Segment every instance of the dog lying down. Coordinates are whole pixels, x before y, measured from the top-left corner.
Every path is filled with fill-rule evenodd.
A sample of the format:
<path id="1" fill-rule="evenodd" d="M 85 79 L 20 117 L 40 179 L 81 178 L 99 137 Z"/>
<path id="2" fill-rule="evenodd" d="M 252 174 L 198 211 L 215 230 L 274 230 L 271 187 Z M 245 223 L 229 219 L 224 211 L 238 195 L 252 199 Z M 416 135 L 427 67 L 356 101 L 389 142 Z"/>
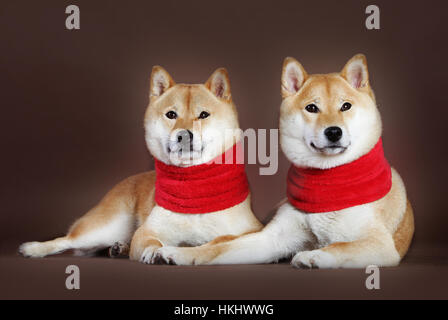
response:
<path id="1" fill-rule="evenodd" d="M 205 84 L 176 84 L 171 77 L 163 68 L 156 66 L 152 72 L 150 83 L 150 102 L 144 117 L 145 137 L 148 148 L 155 159 L 155 171 L 146 172 L 128 178 L 117 185 L 93 208 L 73 224 L 66 236 L 45 242 L 29 242 L 21 245 L 19 251 L 26 257 L 42 257 L 63 252 L 69 249 L 75 249 L 77 254 L 90 254 L 109 247 L 111 256 L 129 255 L 130 259 L 153 264 L 153 253 L 164 245 L 174 246 L 181 245 L 197 246 L 212 241 L 226 240 L 230 237 L 260 230 L 262 225 L 253 214 L 250 203 L 250 193 L 244 165 L 226 159 L 238 155 L 241 132 L 236 109 L 232 99 L 229 79 L 225 69 L 217 69 Z"/>

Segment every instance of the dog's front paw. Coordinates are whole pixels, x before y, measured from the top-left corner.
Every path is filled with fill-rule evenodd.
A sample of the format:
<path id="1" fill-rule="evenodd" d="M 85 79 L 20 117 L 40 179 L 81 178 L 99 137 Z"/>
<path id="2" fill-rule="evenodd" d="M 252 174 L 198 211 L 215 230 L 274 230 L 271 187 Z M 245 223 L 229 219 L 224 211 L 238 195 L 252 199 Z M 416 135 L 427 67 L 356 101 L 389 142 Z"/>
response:
<path id="1" fill-rule="evenodd" d="M 154 254 L 151 263 L 156 264 L 182 265 L 190 265 L 194 264 L 194 260 L 187 258 L 189 257 L 181 252 L 186 248 L 182 248 L 167 246 L 158 249 Z"/>
<path id="2" fill-rule="evenodd" d="M 299 268 L 337 268 L 336 261 L 332 254 L 321 250 L 313 250 L 311 251 L 303 251 L 296 254 L 292 260 L 291 263 L 294 267 Z"/>
<path id="3" fill-rule="evenodd" d="M 20 246 L 18 250 L 19 253 L 25 257 L 29 257 L 36 258 L 43 257 L 47 254 L 45 248 L 46 247 L 39 242 L 27 242 L 20 245 Z"/>
<path id="4" fill-rule="evenodd" d="M 158 247 L 153 246 L 149 246 L 145 248 L 142 253 L 139 260 L 142 263 L 147 264 L 151 264 L 151 261 L 153 257 L 154 253 L 157 249 Z"/>

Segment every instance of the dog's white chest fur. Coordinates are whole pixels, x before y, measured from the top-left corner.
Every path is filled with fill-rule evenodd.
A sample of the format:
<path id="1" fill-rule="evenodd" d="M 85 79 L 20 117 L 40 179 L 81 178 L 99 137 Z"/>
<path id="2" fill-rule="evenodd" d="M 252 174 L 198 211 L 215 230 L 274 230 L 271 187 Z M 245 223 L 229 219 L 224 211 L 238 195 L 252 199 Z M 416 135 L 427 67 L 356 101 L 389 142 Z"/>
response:
<path id="1" fill-rule="evenodd" d="M 285 210 L 290 211 L 290 215 L 298 215 L 301 222 L 305 224 L 316 238 L 318 247 L 326 246 L 332 243 L 337 242 L 353 241 L 359 238 L 368 226 L 373 226 L 375 219 L 374 214 L 374 210 L 370 203 L 337 211 L 322 213 L 305 213 L 298 210 L 289 203 L 285 203 Z"/>
<path id="2" fill-rule="evenodd" d="M 176 213 L 159 206 L 155 206 L 146 220 L 145 225 L 150 229 L 156 231 L 157 235 L 164 245 L 172 245 L 176 246 L 181 245 L 197 246 L 210 241 L 219 236 L 226 235 L 236 235 L 253 230 L 254 226 L 251 219 L 242 218 L 242 215 L 248 215 L 250 206 L 249 196 L 245 201 L 231 208 L 211 213 L 201 214 L 190 214 Z"/>

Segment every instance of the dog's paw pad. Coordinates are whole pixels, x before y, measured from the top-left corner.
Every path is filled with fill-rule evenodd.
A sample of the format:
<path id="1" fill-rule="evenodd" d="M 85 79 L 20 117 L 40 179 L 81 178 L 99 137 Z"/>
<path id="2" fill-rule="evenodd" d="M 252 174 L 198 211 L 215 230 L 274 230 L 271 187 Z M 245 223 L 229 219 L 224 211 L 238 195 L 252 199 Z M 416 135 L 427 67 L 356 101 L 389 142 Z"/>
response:
<path id="1" fill-rule="evenodd" d="M 151 263 L 154 264 L 177 265 L 175 258 L 176 248 L 166 247 L 162 247 L 157 250 L 154 254 Z"/>
<path id="2" fill-rule="evenodd" d="M 336 267 L 335 259 L 331 254 L 320 250 L 315 250 L 311 251 L 303 251 L 296 254 L 292 260 L 291 263 L 294 267 L 299 268 L 307 269 L 322 268 L 332 268 Z"/>
<path id="3" fill-rule="evenodd" d="M 162 253 L 158 252 L 155 252 L 151 261 L 152 264 L 163 265 L 175 265 L 174 260 L 170 257 L 165 258 Z"/>
<path id="4" fill-rule="evenodd" d="M 109 248 L 109 257 L 114 258 L 124 255 L 128 255 L 127 254 L 129 250 L 129 246 L 125 243 L 120 241 L 119 242 L 115 242 L 114 245 Z"/>
<path id="5" fill-rule="evenodd" d="M 304 269 L 315 269 L 318 267 L 314 266 L 313 262 L 310 261 L 310 264 L 307 264 L 301 261 L 295 261 L 292 265 L 297 268 Z"/>

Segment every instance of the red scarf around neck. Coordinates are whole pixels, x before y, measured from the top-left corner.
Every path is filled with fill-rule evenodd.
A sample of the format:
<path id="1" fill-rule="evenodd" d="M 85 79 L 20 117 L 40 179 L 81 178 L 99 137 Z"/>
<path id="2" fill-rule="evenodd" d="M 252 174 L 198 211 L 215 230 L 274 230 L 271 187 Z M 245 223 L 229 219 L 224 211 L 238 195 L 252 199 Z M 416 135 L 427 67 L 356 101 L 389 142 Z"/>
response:
<path id="1" fill-rule="evenodd" d="M 384 156 L 381 137 L 374 148 L 366 154 L 353 162 L 329 169 L 300 168 L 293 165 L 289 169 L 287 181 L 287 195 L 290 203 L 299 210 L 309 213 L 319 213 L 335 211 L 375 201 L 385 196 L 391 188 L 391 168 Z"/>
<path id="2" fill-rule="evenodd" d="M 155 160 L 156 179 L 155 188 L 155 200 L 158 205 L 168 210 L 179 213 L 186 213 L 195 214 L 208 213 L 226 209 L 236 205 L 244 201 L 247 197 L 249 193 L 249 186 L 245 171 L 244 164 L 240 164 L 236 161 L 238 153 L 241 151 L 240 144 L 236 144 L 224 153 L 208 163 L 189 167 L 180 167 L 166 164 L 156 159 Z M 220 163 L 215 163 L 221 156 Z"/>

